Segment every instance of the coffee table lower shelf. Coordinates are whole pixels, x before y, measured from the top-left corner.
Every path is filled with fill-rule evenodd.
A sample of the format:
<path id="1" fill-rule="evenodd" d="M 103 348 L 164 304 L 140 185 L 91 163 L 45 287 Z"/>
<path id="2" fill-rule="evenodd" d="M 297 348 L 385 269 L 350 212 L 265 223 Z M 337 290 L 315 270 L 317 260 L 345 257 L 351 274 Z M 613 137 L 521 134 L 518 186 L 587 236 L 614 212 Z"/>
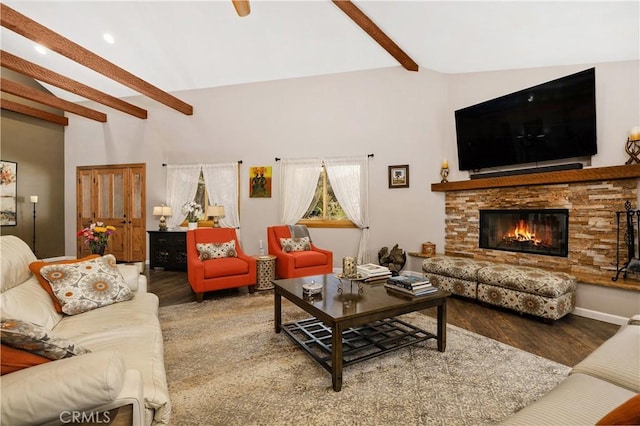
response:
<path id="1" fill-rule="evenodd" d="M 392 317 L 344 330 L 342 340 L 342 358 L 344 367 L 382 355 L 392 351 L 430 339 L 436 339 L 437 336 L 399 319 Z M 292 339 L 296 343 L 316 360 L 327 371 L 332 372 L 332 329 L 316 318 L 310 318 L 304 320 L 283 324 L 282 328 Z"/>

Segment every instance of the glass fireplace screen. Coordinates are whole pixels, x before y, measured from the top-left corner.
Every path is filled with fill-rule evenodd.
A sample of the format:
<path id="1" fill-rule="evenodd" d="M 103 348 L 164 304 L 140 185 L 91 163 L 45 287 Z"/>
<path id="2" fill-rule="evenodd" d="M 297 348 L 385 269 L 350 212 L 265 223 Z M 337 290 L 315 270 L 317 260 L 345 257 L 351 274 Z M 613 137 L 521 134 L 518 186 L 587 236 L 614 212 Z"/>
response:
<path id="1" fill-rule="evenodd" d="M 480 210 L 479 225 L 479 248 L 567 257 L 568 253 L 568 221 L 569 215 L 567 209 L 540 209 L 536 210 L 522 209 L 514 210 Z"/>

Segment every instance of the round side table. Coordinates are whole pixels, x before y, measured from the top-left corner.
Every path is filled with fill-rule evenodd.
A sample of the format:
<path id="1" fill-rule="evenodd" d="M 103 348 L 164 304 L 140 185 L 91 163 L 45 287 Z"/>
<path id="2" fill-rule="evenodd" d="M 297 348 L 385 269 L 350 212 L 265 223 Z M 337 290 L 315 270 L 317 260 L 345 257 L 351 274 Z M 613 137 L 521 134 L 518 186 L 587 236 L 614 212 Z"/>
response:
<path id="1" fill-rule="evenodd" d="M 255 290 L 266 290 L 273 289 L 274 287 L 270 280 L 275 279 L 276 261 L 276 256 L 272 255 L 257 255 L 253 256 L 256 260 L 257 265 L 256 282 Z"/>

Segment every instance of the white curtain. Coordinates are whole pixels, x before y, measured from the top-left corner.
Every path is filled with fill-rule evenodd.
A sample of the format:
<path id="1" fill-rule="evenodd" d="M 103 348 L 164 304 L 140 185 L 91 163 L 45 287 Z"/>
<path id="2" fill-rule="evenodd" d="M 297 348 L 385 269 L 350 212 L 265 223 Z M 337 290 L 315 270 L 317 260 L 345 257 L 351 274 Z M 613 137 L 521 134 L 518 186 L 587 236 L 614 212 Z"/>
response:
<path id="1" fill-rule="evenodd" d="M 224 207 L 225 216 L 220 219 L 220 226 L 227 227 L 239 228 L 240 224 L 239 220 L 238 201 L 238 169 L 239 167 L 238 162 L 227 162 L 229 163 L 202 164 L 203 177 L 208 194 L 209 204 L 212 205 L 216 204 Z"/>
<path id="2" fill-rule="evenodd" d="M 167 195 L 166 204 L 172 208 L 173 215 L 167 218 L 167 225 L 169 229 L 174 229 L 179 227 L 186 217 L 182 212 L 182 207 L 187 203 L 194 200 L 197 191 L 198 183 L 201 167 L 200 165 L 167 165 L 167 182 L 166 193 Z"/>
<path id="3" fill-rule="evenodd" d="M 282 159 L 280 167 L 280 203 L 281 223 L 288 225 L 296 224 L 304 215 L 307 211 L 313 199 L 318 182 L 319 177 L 322 170 L 322 160 L 315 158 L 310 159 Z"/>
<path id="4" fill-rule="evenodd" d="M 369 232 L 368 187 L 368 156 L 357 157 L 326 158 L 324 162 L 327 175 L 337 200 L 348 218 L 362 230 L 357 257 L 358 264 L 370 263 L 369 244 L 370 237 Z"/>

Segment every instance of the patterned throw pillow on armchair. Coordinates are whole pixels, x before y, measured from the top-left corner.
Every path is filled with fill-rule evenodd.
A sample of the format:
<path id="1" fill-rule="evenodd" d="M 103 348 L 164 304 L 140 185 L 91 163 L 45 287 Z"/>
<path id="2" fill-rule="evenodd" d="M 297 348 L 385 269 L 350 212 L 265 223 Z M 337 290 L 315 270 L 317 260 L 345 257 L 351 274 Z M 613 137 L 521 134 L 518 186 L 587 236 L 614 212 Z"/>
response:
<path id="1" fill-rule="evenodd" d="M 221 243 L 197 243 L 196 246 L 201 261 L 212 259 L 230 257 L 237 257 L 237 253 L 235 243 L 235 239 L 230 241 Z"/>
<path id="2" fill-rule="evenodd" d="M 281 238 L 280 240 L 282 251 L 287 252 L 306 251 L 311 250 L 310 240 L 309 237 L 303 237 L 301 238 Z"/>

